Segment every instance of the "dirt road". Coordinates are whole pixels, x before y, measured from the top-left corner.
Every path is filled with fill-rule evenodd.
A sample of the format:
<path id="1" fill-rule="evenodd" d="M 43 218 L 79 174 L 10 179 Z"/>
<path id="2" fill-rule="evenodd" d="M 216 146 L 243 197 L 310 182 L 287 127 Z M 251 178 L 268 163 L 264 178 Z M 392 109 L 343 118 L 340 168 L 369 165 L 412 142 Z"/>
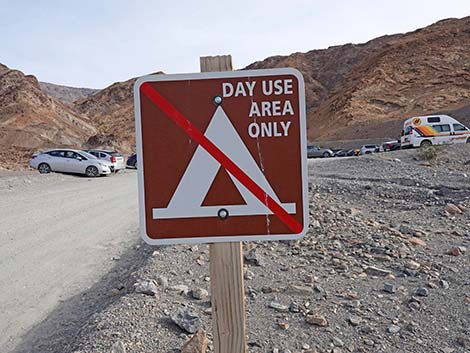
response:
<path id="1" fill-rule="evenodd" d="M 78 176 L 55 174 L 46 175 L 28 174 L 13 175 L 9 174 L 0 175 L 0 333 L 0 350 L 4 353 L 12 351 L 21 340 L 22 336 L 54 310 L 58 304 L 94 285 L 137 240 L 137 180 L 135 171 L 127 171 L 111 177 L 92 179 Z"/>

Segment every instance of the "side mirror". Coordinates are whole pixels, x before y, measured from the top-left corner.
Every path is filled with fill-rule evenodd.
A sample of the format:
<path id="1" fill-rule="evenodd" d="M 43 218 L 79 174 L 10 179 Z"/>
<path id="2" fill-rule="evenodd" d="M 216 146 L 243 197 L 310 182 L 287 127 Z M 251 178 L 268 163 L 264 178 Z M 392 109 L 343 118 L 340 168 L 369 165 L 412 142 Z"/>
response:
<path id="1" fill-rule="evenodd" d="M 83 159 L 81 156 L 77 156 L 77 160 L 82 161 Z"/>

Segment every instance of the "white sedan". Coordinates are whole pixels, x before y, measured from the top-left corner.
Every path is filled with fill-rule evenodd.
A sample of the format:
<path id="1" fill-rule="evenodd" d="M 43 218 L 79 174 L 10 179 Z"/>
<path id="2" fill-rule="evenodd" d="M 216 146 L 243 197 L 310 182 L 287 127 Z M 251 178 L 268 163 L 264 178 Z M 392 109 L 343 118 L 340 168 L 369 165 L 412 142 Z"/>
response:
<path id="1" fill-rule="evenodd" d="M 89 177 L 96 177 L 100 175 L 106 175 L 111 174 L 112 163 L 104 160 L 100 160 L 89 153 L 77 150 L 67 149 L 56 149 L 41 153 L 31 159 L 29 163 L 30 167 L 37 169 L 42 174 L 53 172 L 63 172 L 84 174 Z"/>

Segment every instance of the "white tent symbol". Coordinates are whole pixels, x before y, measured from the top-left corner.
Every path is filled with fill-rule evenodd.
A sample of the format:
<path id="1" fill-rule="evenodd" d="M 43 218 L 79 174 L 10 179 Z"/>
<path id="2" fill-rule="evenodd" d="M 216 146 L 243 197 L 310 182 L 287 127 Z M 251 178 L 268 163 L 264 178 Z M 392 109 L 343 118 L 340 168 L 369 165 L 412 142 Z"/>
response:
<path id="1" fill-rule="evenodd" d="M 227 210 L 230 216 L 265 215 L 272 214 L 271 210 L 259 200 L 241 183 L 231 174 L 227 171 L 231 179 L 245 201 L 244 205 L 229 205 L 203 206 L 202 204 L 217 174 L 222 165 L 202 147 L 199 144 L 175 192 L 166 208 L 152 208 L 153 219 L 193 218 L 198 217 L 217 217 L 221 208 Z M 204 134 L 206 138 L 210 140 L 276 202 L 289 214 L 296 214 L 296 203 L 281 203 L 271 186 L 222 108 L 220 105 L 216 110 Z"/>

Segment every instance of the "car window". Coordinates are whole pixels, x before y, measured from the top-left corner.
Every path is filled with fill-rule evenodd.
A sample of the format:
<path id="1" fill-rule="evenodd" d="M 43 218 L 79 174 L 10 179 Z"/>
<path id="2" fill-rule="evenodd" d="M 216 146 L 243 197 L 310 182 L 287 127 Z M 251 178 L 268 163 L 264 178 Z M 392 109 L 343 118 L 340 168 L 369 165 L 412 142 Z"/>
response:
<path id="1" fill-rule="evenodd" d="M 453 124 L 453 127 L 454 131 L 467 131 L 467 129 L 464 125 L 458 124 Z"/>
<path id="2" fill-rule="evenodd" d="M 84 155 L 80 153 L 81 154 L 76 153 L 76 157 L 75 158 L 83 160 L 87 160 L 87 159 Z"/>
<path id="3" fill-rule="evenodd" d="M 99 153 L 94 151 L 89 151 L 88 153 L 96 157 L 100 156 L 99 155 Z"/>
<path id="4" fill-rule="evenodd" d="M 100 158 L 107 158 L 107 154 L 102 152 L 100 152 L 99 157 Z"/>
<path id="5" fill-rule="evenodd" d="M 115 151 L 108 153 L 112 156 L 117 157 L 121 157 L 123 156 L 119 153 Z"/>
<path id="6" fill-rule="evenodd" d="M 91 154 L 87 152 L 81 152 L 81 155 L 88 159 L 97 159 L 97 157 L 96 156 Z"/>
<path id="7" fill-rule="evenodd" d="M 65 158 L 72 158 L 74 159 L 78 156 L 77 155 L 75 152 L 71 151 L 65 151 Z"/>
<path id="8" fill-rule="evenodd" d="M 63 151 L 59 151 L 55 150 L 56 151 L 51 151 L 46 153 L 48 154 L 55 157 L 63 157 Z"/>
<path id="9" fill-rule="evenodd" d="M 428 123 L 439 123 L 441 121 L 440 118 L 441 117 L 428 117 L 427 120 Z"/>
<path id="10" fill-rule="evenodd" d="M 450 125 L 448 124 L 441 124 L 439 125 L 434 125 L 432 126 L 437 132 L 442 133 L 446 132 L 450 132 Z"/>

